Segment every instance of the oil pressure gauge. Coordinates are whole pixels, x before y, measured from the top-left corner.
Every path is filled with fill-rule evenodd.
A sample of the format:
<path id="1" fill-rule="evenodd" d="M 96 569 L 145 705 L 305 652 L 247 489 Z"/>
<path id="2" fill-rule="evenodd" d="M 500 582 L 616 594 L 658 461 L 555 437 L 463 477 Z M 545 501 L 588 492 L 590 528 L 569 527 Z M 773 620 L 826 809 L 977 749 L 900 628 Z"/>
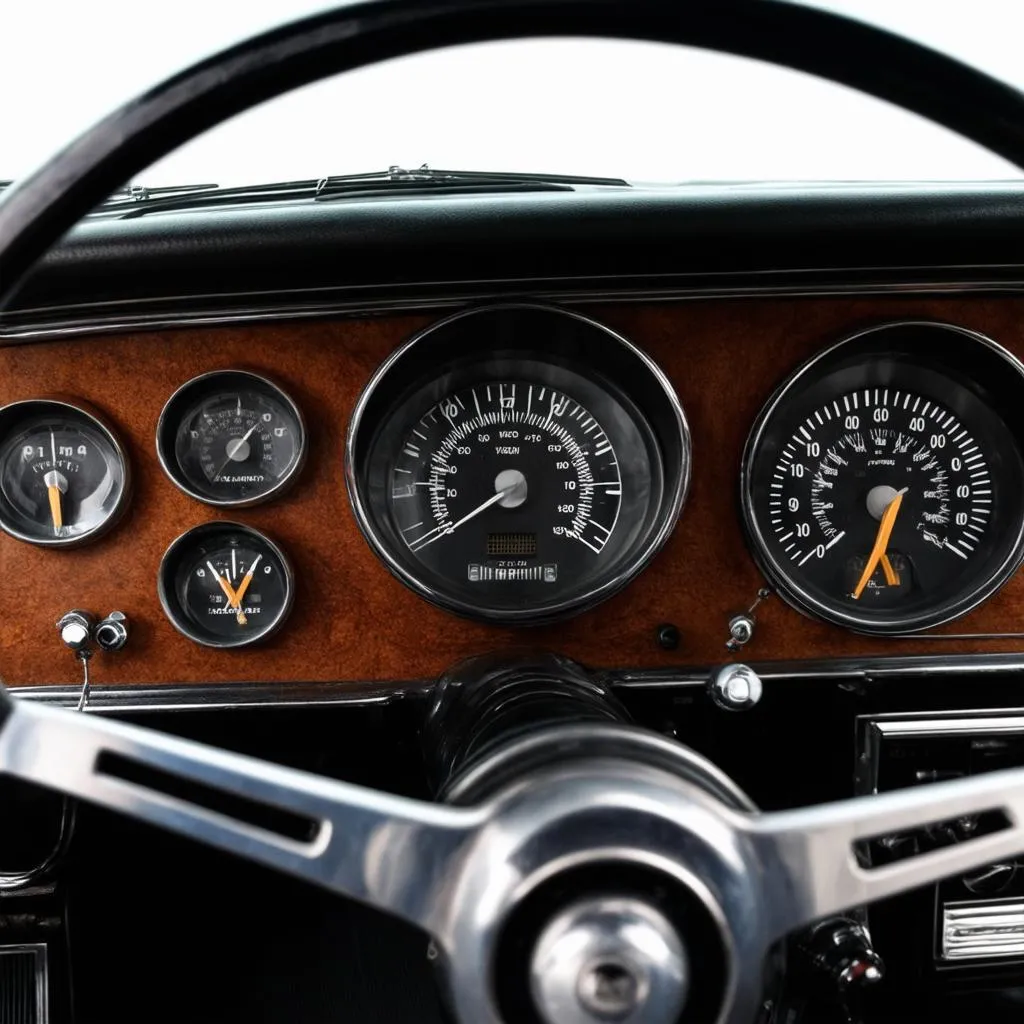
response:
<path id="1" fill-rule="evenodd" d="M 27 542 L 45 546 L 73 546 L 98 537 L 116 522 L 126 505 L 129 495 L 129 468 L 122 447 L 110 429 L 97 416 L 77 406 L 56 400 L 30 400 L 13 403 L 0 409 L 0 527 L 10 535 Z"/>
<path id="2" fill-rule="evenodd" d="M 218 371 L 197 377 L 183 385 L 166 403 L 157 427 L 157 449 L 161 464 L 173 482 L 185 493 L 208 504 L 224 507 L 244 507 L 264 502 L 284 491 L 293 481 L 304 459 L 306 446 L 304 421 L 297 406 L 279 387 L 262 376 L 242 371 Z"/>

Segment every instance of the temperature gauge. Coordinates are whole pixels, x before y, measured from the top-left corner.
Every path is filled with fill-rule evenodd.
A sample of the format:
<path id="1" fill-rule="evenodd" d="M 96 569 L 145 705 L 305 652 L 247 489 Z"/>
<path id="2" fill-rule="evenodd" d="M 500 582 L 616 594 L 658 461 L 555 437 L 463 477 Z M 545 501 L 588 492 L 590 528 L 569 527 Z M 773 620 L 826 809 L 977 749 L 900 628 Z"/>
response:
<path id="1" fill-rule="evenodd" d="M 125 453 L 111 431 L 94 415 L 78 407 L 56 400 L 27 400 L 0 408 L 0 528 L 18 539 L 44 546 L 72 546 L 93 539 L 112 527 L 125 508 L 129 494 L 129 473 Z"/>
<path id="2" fill-rule="evenodd" d="M 165 554 L 159 570 L 158 591 L 163 608 L 174 626 L 189 639 L 206 646 L 223 648 L 244 646 L 267 638 L 281 626 L 291 608 L 293 593 L 293 573 L 284 553 L 264 535 L 246 526 L 228 522 L 213 522 L 192 529 L 173 542 Z"/>
<path id="3" fill-rule="evenodd" d="M 205 503 L 223 507 L 241 507 L 261 503 L 279 494 L 293 481 L 304 459 L 306 444 L 304 422 L 296 405 L 279 387 L 263 377 L 243 371 L 218 371 L 197 377 L 183 385 L 166 404 L 157 426 L 157 448 L 160 461 L 171 480 L 184 492 Z"/>

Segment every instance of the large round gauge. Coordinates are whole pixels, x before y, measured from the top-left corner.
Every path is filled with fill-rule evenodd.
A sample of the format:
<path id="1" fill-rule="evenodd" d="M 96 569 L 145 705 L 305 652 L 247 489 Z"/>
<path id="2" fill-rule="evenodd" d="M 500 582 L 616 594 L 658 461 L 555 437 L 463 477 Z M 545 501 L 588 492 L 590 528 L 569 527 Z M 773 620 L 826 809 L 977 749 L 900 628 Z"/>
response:
<path id="1" fill-rule="evenodd" d="M 72 546 L 96 538 L 111 527 L 123 512 L 129 496 L 129 468 L 123 449 L 113 433 L 94 413 L 58 400 L 30 400 L 13 403 L 0 409 L 0 528 L 20 540 L 41 545 Z"/>
<path id="2" fill-rule="evenodd" d="M 743 469 L 743 511 L 753 550 L 768 578 L 788 601 L 807 613 L 868 633 L 899 633 L 926 629 L 960 616 L 996 591 L 1018 567 L 1024 553 L 1024 477 L 1020 441 L 1024 434 L 1024 366 L 990 340 L 960 328 L 934 323 L 902 323 L 882 326 L 848 339 L 801 368 L 774 396 L 763 411 L 748 442 Z"/>
<path id="3" fill-rule="evenodd" d="M 157 452 L 164 470 L 181 490 L 200 501 L 223 508 L 255 505 L 281 493 L 294 479 L 304 459 L 306 444 L 304 421 L 296 405 L 280 388 L 265 378 L 244 371 L 216 371 L 193 379 L 177 390 L 164 407 L 157 428 Z"/>
<path id="4" fill-rule="evenodd" d="M 689 476 L 689 437 L 679 404 L 661 372 L 630 343 L 590 320 L 547 308 L 516 305 L 477 310 L 447 319 L 415 338 L 378 372 L 357 404 L 347 441 L 350 496 L 364 534 L 391 570 L 416 591 L 452 611 L 492 621 L 534 623 L 577 611 L 614 592 L 636 574 L 665 540 L 679 515 Z"/>
<path id="5" fill-rule="evenodd" d="M 286 557 L 279 547 L 258 531 L 236 523 L 212 522 L 192 529 L 173 542 L 166 552 L 159 568 L 158 591 L 161 603 L 172 624 L 189 639 L 206 646 L 223 648 L 244 646 L 265 639 L 278 630 L 291 608 L 293 596 L 293 573 Z"/>

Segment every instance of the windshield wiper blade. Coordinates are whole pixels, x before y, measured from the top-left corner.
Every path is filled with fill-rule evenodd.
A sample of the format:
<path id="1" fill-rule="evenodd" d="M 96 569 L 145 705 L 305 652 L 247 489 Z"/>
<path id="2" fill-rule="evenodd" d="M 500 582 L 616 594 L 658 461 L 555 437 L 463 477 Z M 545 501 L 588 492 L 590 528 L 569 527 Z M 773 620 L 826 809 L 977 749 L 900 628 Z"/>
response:
<path id="1" fill-rule="evenodd" d="M 247 186 L 220 188 L 214 185 L 182 186 L 174 188 L 151 189 L 135 186 L 106 200 L 99 212 L 108 213 L 123 209 L 120 219 L 134 218 L 150 213 L 226 205 L 245 205 L 264 202 L 302 200 L 321 201 L 357 197 L 390 196 L 397 194 L 468 194 L 484 192 L 549 191 L 572 191 L 579 187 L 632 187 L 625 179 L 594 176 L 511 172 L 465 171 L 433 169 L 424 165 L 414 171 L 392 166 L 386 171 L 351 174 Z"/>

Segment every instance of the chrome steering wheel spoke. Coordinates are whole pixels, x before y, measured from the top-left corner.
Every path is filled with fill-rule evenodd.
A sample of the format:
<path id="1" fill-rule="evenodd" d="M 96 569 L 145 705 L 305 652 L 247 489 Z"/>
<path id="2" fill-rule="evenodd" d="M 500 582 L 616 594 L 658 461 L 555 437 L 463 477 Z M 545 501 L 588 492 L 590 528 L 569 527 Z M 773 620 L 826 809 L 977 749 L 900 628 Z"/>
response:
<path id="1" fill-rule="evenodd" d="M 1024 770 L 1007 770 L 796 810 L 752 816 L 741 825 L 751 839 L 767 877 L 777 880 L 766 887 L 781 935 L 838 912 L 893 896 L 1024 852 Z M 991 829 L 955 844 L 914 854 L 894 862 L 871 866 L 865 852 L 871 840 L 951 821 L 978 818 L 983 815 L 994 823 Z"/>
<path id="2" fill-rule="evenodd" d="M 572 906 L 549 906 L 550 920 L 515 940 L 534 950 L 528 985 L 543 1021 L 563 1021 L 569 1005 L 578 1021 L 598 1020 L 606 1008 L 596 994 L 614 973 L 616 998 L 629 1000 L 636 1024 L 662 1024 L 673 1019 L 707 976 L 707 964 L 686 965 L 715 947 L 722 1021 L 747 1024 L 763 998 L 762 964 L 774 943 L 814 921 L 1024 852 L 1024 771 L 1007 771 L 785 812 L 759 814 L 699 755 L 627 725 L 574 723 L 499 746 L 473 773 L 493 771 L 500 784 L 481 805 L 461 807 L 412 800 L 313 775 L 120 722 L 11 699 L 0 689 L 0 772 L 51 788 L 250 859 L 395 915 L 433 935 L 446 967 L 454 1011 L 459 1020 L 496 1024 L 508 1016 L 492 986 L 506 933 L 522 907 L 556 875 L 575 887 L 585 866 L 614 866 L 598 885 L 577 889 Z M 985 824 L 964 842 L 875 867 L 857 850 L 871 840 L 961 818 Z M 696 910 L 665 916 L 653 891 L 669 888 L 694 898 Z M 641 921 L 663 952 L 646 962 L 628 944 Z M 540 768 L 526 756 L 537 745 L 572 752 Z M 623 961 L 637 969 L 632 987 L 620 988 Z M 572 952 L 584 946 L 599 951 L 598 962 Z M 509 776 L 509 758 L 532 766 Z M 701 914 L 711 931 L 691 934 Z M 648 882 L 623 889 L 627 877 Z"/>
<path id="3" fill-rule="evenodd" d="M 0 772 L 94 803 L 284 872 L 390 913 L 433 933 L 436 916 L 445 908 L 444 886 L 464 846 L 473 838 L 486 812 L 421 802 L 325 778 L 123 723 L 0 696 L 10 704 L 0 735 Z"/>

